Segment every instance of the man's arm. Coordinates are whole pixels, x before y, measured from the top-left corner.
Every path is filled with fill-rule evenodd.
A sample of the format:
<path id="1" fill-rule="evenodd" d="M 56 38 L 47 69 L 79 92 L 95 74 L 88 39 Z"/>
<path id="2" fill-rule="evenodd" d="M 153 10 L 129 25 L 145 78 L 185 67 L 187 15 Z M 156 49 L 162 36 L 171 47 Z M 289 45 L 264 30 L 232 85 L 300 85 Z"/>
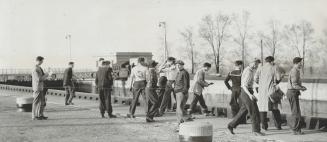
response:
<path id="1" fill-rule="evenodd" d="M 188 73 L 186 72 L 184 72 L 183 75 L 183 81 L 185 86 L 184 87 L 184 92 L 188 92 L 188 91 L 190 87 L 190 78 Z"/>
<path id="2" fill-rule="evenodd" d="M 257 84 L 259 84 L 260 75 L 261 75 L 262 66 L 258 68 L 255 74 L 254 78 L 254 82 Z"/>
<path id="3" fill-rule="evenodd" d="M 229 82 L 231 78 L 231 76 L 229 72 L 228 74 L 224 81 L 225 84 L 228 89 L 231 90 L 232 88 L 229 83 Z"/>
<path id="4" fill-rule="evenodd" d="M 294 89 L 301 90 L 305 90 L 306 88 L 301 85 L 300 80 L 300 74 L 297 70 L 293 69 L 292 70 L 290 73 L 290 78 L 291 84 Z"/>
<path id="5" fill-rule="evenodd" d="M 209 85 L 210 84 L 206 82 L 204 76 L 204 72 L 200 72 L 195 75 L 197 75 L 196 80 L 196 82 L 200 84 L 200 85 L 204 87 L 208 87 Z"/>
<path id="6" fill-rule="evenodd" d="M 98 72 L 96 72 L 95 83 L 97 87 L 98 85 Z"/>

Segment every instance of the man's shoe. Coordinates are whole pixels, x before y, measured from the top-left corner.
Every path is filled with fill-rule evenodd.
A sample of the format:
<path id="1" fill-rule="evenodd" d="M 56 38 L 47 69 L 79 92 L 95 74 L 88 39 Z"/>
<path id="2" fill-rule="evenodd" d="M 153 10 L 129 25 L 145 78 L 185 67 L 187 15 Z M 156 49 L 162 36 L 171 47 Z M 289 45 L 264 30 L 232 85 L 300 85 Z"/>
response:
<path id="1" fill-rule="evenodd" d="M 235 133 L 233 131 L 233 127 L 232 127 L 228 125 L 228 127 L 227 127 L 230 132 L 230 133 L 234 135 Z"/>
<path id="2" fill-rule="evenodd" d="M 303 135 L 305 134 L 301 131 L 293 131 L 293 135 Z"/>
<path id="3" fill-rule="evenodd" d="M 135 118 L 135 116 L 131 114 L 127 114 L 127 118 Z"/>
<path id="4" fill-rule="evenodd" d="M 49 117 L 42 116 L 38 117 L 41 118 L 43 120 L 47 120 L 48 118 Z"/>
<path id="5" fill-rule="evenodd" d="M 282 127 L 280 126 L 276 128 L 278 129 L 276 130 L 282 130 Z"/>
<path id="6" fill-rule="evenodd" d="M 117 116 L 112 114 L 109 114 L 108 117 L 111 118 L 117 118 Z"/>
<path id="7" fill-rule="evenodd" d="M 162 117 L 163 115 L 163 113 L 158 113 L 154 116 L 157 117 Z"/>
<path id="8" fill-rule="evenodd" d="M 265 134 L 261 132 L 254 132 L 252 133 L 256 136 L 265 136 Z"/>
<path id="9" fill-rule="evenodd" d="M 69 105 L 73 105 L 75 104 L 71 102 L 70 104 L 69 102 Z"/>
<path id="10" fill-rule="evenodd" d="M 104 114 L 101 113 L 101 118 L 105 118 Z"/>
<path id="11" fill-rule="evenodd" d="M 146 118 L 146 122 L 151 123 L 151 122 L 155 122 L 156 121 L 150 118 Z"/>
<path id="12" fill-rule="evenodd" d="M 190 117 L 185 120 L 186 122 L 190 121 L 194 121 L 193 118 Z"/>
<path id="13" fill-rule="evenodd" d="M 65 103 L 66 106 L 70 104 L 66 103 Z"/>
<path id="14" fill-rule="evenodd" d="M 31 119 L 33 120 L 44 120 L 40 117 L 35 117 L 33 118 Z"/>

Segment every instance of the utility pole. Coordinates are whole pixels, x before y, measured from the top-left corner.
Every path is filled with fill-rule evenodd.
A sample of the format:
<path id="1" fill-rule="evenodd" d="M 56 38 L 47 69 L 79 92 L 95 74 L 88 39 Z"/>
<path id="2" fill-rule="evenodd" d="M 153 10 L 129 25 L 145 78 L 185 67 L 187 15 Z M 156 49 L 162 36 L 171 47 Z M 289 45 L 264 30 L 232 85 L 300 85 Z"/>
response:
<path id="1" fill-rule="evenodd" d="M 262 38 L 260 42 L 261 54 L 261 63 L 263 66 L 263 43 Z"/>
<path id="2" fill-rule="evenodd" d="M 71 35 L 69 34 L 67 34 L 65 38 L 66 39 L 67 39 L 69 43 L 68 42 L 69 48 L 69 56 L 70 62 L 72 60 L 71 51 Z"/>
<path id="3" fill-rule="evenodd" d="M 159 22 L 159 27 L 163 27 L 164 29 L 164 60 L 167 60 L 168 56 L 168 52 L 167 41 L 167 35 L 166 22 Z"/>

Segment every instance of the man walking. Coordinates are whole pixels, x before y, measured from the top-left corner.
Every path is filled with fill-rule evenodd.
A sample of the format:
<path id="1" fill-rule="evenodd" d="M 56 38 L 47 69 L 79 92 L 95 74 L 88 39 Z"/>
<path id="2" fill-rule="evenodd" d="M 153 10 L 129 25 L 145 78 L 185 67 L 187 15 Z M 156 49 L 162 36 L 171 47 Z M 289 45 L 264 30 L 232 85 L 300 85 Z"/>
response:
<path id="1" fill-rule="evenodd" d="M 48 73 L 44 73 L 43 69 L 41 68 L 44 58 L 40 56 L 39 55 L 36 59 L 36 64 L 33 70 L 32 71 L 32 79 L 33 97 L 34 99 L 32 105 L 32 120 L 45 120 L 49 117 L 45 117 L 43 113 L 44 112 L 45 104 L 46 103 L 45 100 L 44 82 L 49 75 Z"/>
<path id="2" fill-rule="evenodd" d="M 175 93 L 173 87 L 175 83 L 176 76 L 178 71 L 175 64 L 176 60 L 174 57 L 169 57 L 164 65 L 160 67 L 159 72 L 163 72 L 166 73 L 168 81 L 166 86 L 164 94 L 159 110 L 159 116 L 163 115 L 167 107 L 172 107 L 170 108 L 171 110 L 173 109 L 173 105 L 171 102 L 171 94 L 172 92 Z"/>
<path id="3" fill-rule="evenodd" d="M 73 80 L 73 72 L 74 62 L 70 62 L 68 63 L 68 67 L 69 68 L 65 69 L 63 77 L 63 86 L 66 92 L 65 101 L 65 105 L 73 105 L 72 101 L 74 96 L 75 96 L 75 88 Z"/>
<path id="4" fill-rule="evenodd" d="M 102 118 L 105 118 L 104 113 L 105 115 L 105 111 L 107 111 L 109 119 L 110 118 L 116 118 L 116 116 L 112 114 L 111 95 L 112 87 L 113 83 L 112 68 L 109 67 L 110 63 L 109 61 L 104 61 L 100 64 L 102 64 L 102 66 L 98 68 L 98 70 L 96 74 L 95 83 L 97 87 L 99 95 L 99 108 L 101 115 Z"/>
<path id="5" fill-rule="evenodd" d="M 294 135 L 300 135 L 304 134 L 301 130 L 302 123 L 301 120 L 301 112 L 299 102 L 299 95 L 301 95 L 300 91 L 304 91 L 308 89 L 302 85 L 301 77 L 300 75 L 300 71 L 302 67 L 302 61 L 303 59 L 299 57 L 295 57 L 293 60 L 294 67 L 293 65 L 293 67 L 289 73 L 288 83 L 287 87 L 288 89 L 286 95 L 290 103 L 292 113 L 290 122 L 292 130 Z"/>
<path id="6" fill-rule="evenodd" d="M 193 89 L 194 97 L 191 103 L 190 108 L 190 114 L 194 113 L 194 111 L 198 102 L 199 102 L 203 110 L 202 112 L 205 113 L 206 116 L 210 115 L 209 114 L 208 108 L 203 97 L 203 94 L 202 94 L 204 87 L 208 87 L 208 86 L 213 84 L 214 83 L 209 83 L 205 81 L 205 73 L 209 71 L 211 67 L 211 64 L 209 63 L 204 63 L 202 68 L 196 72 L 195 76 L 194 77 L 194 84 Z"/>
<path id="7" fill-rule="evenodd" d="M 189 74 L 184 68 L 184 62 L 180 60 L 176 62 L 178 71 L 176 78 L 176 82 L 175 84 L 174 91 L 176 92 L 176 96 L 177 108 L 176 107 L 177 123 L 178 125 L 176 130 L 178 133 L 179 129 L 179 125 L 184 122 L 188 120 L 192 120 L 189 117 L 187 118 L 184 117 L 187 115 L 187 111 L 185 109 L 186 102 L 188 97 L 188 91 L 190 87 L 190 78 Z"/>
<path id="8" fill-rule="evenodd" d="M 279 130 L 281 130 L 281 116 L 278 107 L 273 109 L 271 106 L 273 106 L 273 102 L 271 100 L 271 95 L 273 95 L 277 90 L 277 86 L 281 80 L 281 76 L 278 69 L 277 68 L 275 64 L 274 66 L 274 57 L 270 56 L 269 56 L 265 58 L 265 64 L 257 70 L 255 77 L 255 82 L 259 85 L 258 94 L 258 102 L 257 102 L 260 113 L 260 117 L 262 126 L 262 129 L 266 130 L 268 129 L 267 114 L 268 111 L 272 111 L 273 116 L 275 123 L 275 127 Z"/>
<path id="9" fill-rule="evenodd" d="M 229 72 L 224 82 L 227 88 L 232 91 L 230 102 L 229 104 L 230 104 L 233 117 L 235 117 L 239 110 L 241 106 L 240 102 L 239 97 L 241 93 L 241 77 L 242 73 L 241 69 L 243 64 L 243 62 L 239 60 L 235 61 L 235 68 L 233 71 Z M 230 79 L 232 82 L 232 87 L 229 83 Z M 245 121 L 246 117 L 245 115 L 242 120 L 243 121 Z"/>
<path id="10" fill-rule="evenodd" d="M 158 98 L 156 90 L 158 87 L 157 88 L 158 79 L 155 67 L 156 67 L 158 63 L 154 61 L 151 61 L 149 64 L 149 68 L 146 74 L 146 83 L 147 81 L 146 90 L 146 100 L 145 102 L 147 103 L 146 107 L 146 122 L 154 122 L 153 118 L 157 112 L 158 106 Z"/>
<path id="11" fill-rule="evenodd" d="M 234 129 L 240 124 L 242 117 L 243 116 L 248 112 L 249 112 L 252 122 L 252 130 L 254 135 L 259 136 L 263 136 L 264 134 L 260 132 L 260 117 L 258 108 L 257 104 L 257 100 L 255 96 L 252 94 L 254 93 L 253 89 L 253 85 L 255 72 L 257 68 L 261 61 L 257 59 L 254 62 L 250 63 L 250 65 L 243 70 L 241 81 L 241 89 L 242 87 L 240 98 L 242 105 L 239 111 L 233 119 L 228 125 L 228 128 L 231 133 L 234 134 L 233 129 Z"/>
<path id="12" fill-rule="evenodd" d="M 133 98 L 132 102 L 130 106 L 129 114 L 127 114 L 127 117 L 130 118 L 135 118 L 134 114 L 135 114 L 136 107 L 138 102 L 139 96 L 142 95 L 144 101 L 146 100 L 145 97 L 144 90 L 145 92 L 146 82 L 146 73 L 148 69 L 145 65 L 145 58 L 141 57 L 139 58 L 138 59 L 138 63 L 131 71 L 131 81 L 132 85 Z M 147 105 L 147 103 L 144 104 Z M 147 108 L 146 106 L 145 108 Z"/>

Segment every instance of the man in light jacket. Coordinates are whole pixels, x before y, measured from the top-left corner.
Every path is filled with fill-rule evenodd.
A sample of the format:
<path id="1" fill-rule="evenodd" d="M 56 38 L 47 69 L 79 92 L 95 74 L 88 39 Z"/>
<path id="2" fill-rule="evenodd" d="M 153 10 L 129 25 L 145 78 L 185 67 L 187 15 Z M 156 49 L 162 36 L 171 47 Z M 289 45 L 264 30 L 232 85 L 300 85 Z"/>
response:
<path id="1" fill-rule="evenodd" d="M 36 59 L 36 64 L 33 69 L 32 72 L 32 79 L 33 97 L 34 99 L 32 105 L 32 120 L 45 120 L 49 117 L 45 117 L 43 113 L 44 112 L 45 104 L 45 99 L 44 82 L 47 78 L 49 75 L 48 73 L 44 73 L 43 68 L 42 70 L 41 65 L 43 62 L 44 58 L 40 56 L 39 55 Z"/>
<path id="2" fill-rule="evenodd" d="M 208 87 L 208 86 L 213 84 L 214 83 L 209 83 L 205 81 L 205 74 L 210 70 L 211 66 L 211 64 L 209 63 L 204 63 L 202 68 L 196 72 L 195 76 L 194 77 L 194 81 L 193 90 L 194 96 L 190 106 L 190 111 L 189 109 L 190 114 L 194 113 L 194 111 L 198 102 L 199 102 L 203 110 L 203 114 L 204 112 L 207 117 L 209 114 L 208 108 L 203 97 L 203 94 L 202 94 L 204 87 Z"/>
<path id="3" fill-rule="evenodd" d="M 258 94 L 257 99 L 258 97 L 258 102 L 257 102 L 260 113 L 261 125 L 262 129 L 266 130 L 268 129 L 267 114 L 268 111 L 272 111 L 273 116 L 275 123 L 275 127 L 279 130 L 281 130 L 281 116 L 278 107 L 273 109 L 272 107 L 273 103 L 270 97 L 272 95 L 277 92 L 277 86 L 281 80 L 281 76 L 278 69 L 277 68 L 275 64 L 274 66 L 274 57 L 270 56 L 269 56 L 265 58 L 265 64 L 257 70 L 255 77 L 255 82 L 259 85 Z"/>

